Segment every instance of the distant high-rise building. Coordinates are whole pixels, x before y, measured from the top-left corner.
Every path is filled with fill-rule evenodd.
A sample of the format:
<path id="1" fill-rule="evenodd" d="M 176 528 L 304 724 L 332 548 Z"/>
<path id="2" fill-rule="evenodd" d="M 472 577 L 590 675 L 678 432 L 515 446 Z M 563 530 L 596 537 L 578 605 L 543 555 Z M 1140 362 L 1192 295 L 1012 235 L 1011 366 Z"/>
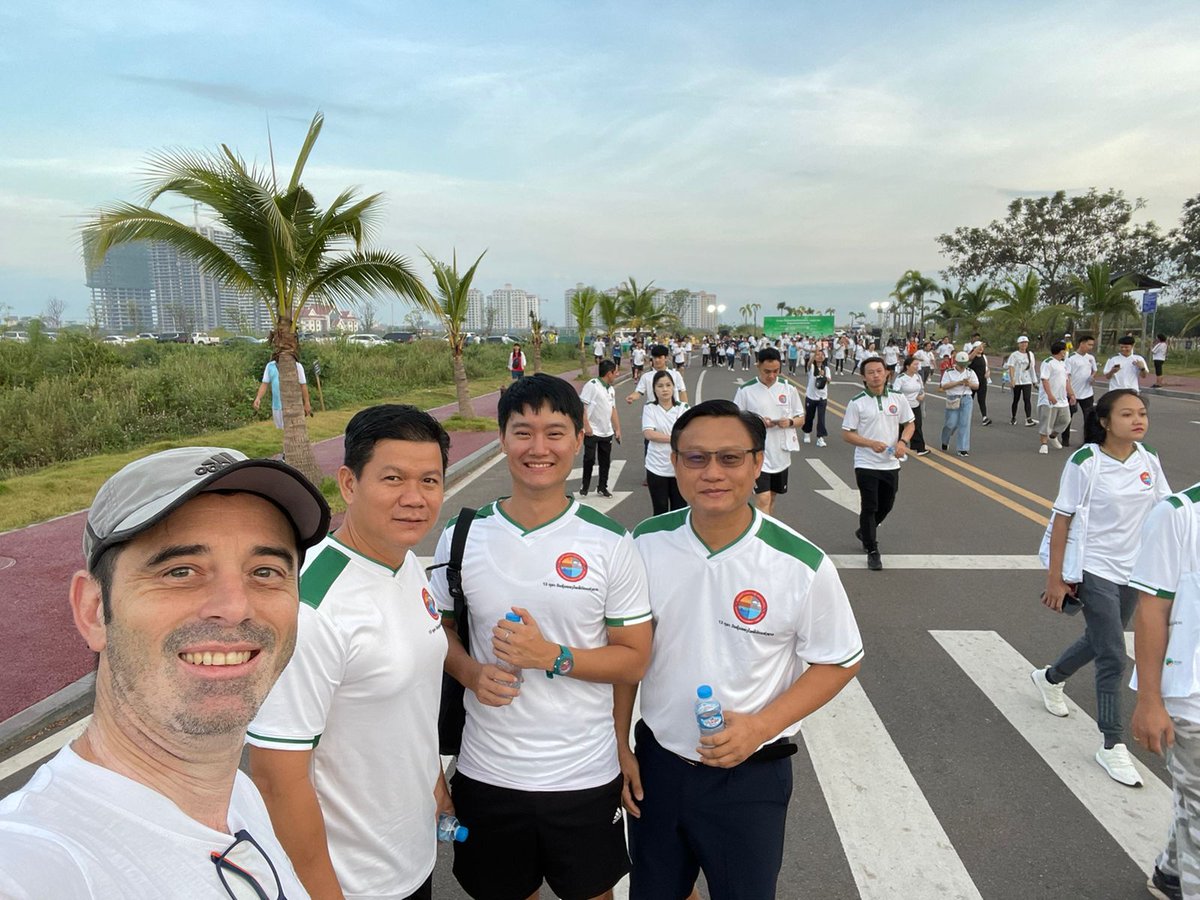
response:
<path id="1" fill-rule="evenodd" d="M 482 291 L 476 288 L 470 288 L 467 293 L 467 311 L 465 327 L 466 331 L 481 332 L 487 328 L 487 316 L 485 306 L 485 296 Z"/>
<path id="2" fill-rule="evenodd" d="M 502 288 L 493 290 L 488 296 L 486 310 L 490 311 L 491 320 L 490 325 L 493 332 L 516 330 L 527 330 L 530 326 L 530 314 L 539 315 L 539 299 L 536 294 L 528 293 L 522 289 L 515 288 L 509 283 Z"/>
<path id="3" fill-rule="evenodd" d="M 91 290 L 92 320 L 101 331 L 112 332 L 148 330 L 157 326 L 154 293 L 149 264 L 149 246 L 145 243 L 117 245 L 107 253 L 101 265 L 86 272 L 86 284 Z"/>

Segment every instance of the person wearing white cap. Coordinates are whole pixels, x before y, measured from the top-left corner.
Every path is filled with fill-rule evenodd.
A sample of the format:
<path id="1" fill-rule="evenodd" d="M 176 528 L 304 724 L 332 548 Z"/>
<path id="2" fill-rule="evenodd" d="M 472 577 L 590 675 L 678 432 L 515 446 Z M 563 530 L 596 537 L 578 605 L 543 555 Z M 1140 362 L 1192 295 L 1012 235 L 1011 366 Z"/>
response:
<path id="1" fill-rule="evenodd" d="M 960 457 L 969 457 L 971 418 L 974 391 L 978 389 L 980 381 L 977 375 L 969 366 L 971 358 L 967 351 L 959 351 L 954 358 L 954 367 L 944 372 L 938 389 L 946 395 L 946 410 L 944 424 L 941 435 L 941 449 L 947 452 L 951 436 L 957 434 L 957 450 Z"/>
<path id="2" fill-rule="evenodd" d="M 308 897 L 273 831 L 266 807 L 250 779 L 238 770 L 246 726 L 292 655 L 296 639 L 299 571 L 306 550 L 321 540 L 329 525 L 329 509 L 318 490 L 287 464 L 212 446 L 163 451 L 129 464 L 103 484 L 88 515 L 83 544 L 87 569 L 73 575 L 68 596 L 76 627 L 97 656 L 94 711 L 83 733 L 38 770 L 23 789 L 0 801 L 0 896 L 21 898 Z"/>
<path id="3" fill-rule="evenodd" d="M 1023 400 L 1026 426 L 1037 426 L 1037 420 L 1032 417 L 1031 397 L 1036 361 L 1033 353 L 1029 349 L 1029 339 L 1025 334 L 1017 338 L 1017 349 L 1011 353 L 1006 363 L 1013 394 L 1011 410 L 1010 425 L 1016 425 L 1018 404 Z"/>

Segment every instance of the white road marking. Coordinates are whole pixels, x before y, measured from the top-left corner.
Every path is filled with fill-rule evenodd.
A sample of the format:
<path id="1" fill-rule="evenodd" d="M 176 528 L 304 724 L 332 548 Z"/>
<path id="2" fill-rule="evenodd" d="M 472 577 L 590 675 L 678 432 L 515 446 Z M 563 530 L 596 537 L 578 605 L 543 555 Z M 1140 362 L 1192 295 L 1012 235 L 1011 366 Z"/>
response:
<path id="1" fill-rule="evenodd" d="M 823 460 L 810 458 L 805 460 L 823 480 L 828 485 L 828 489 L 814 489 L 816 493 L 837 504 L 857 515 L 860 509 L 860 503 L 859 492 L 844 482 Z"/>
<path id="2" fill-rule="evenodd" d="M 91 719 L 90 714 L 0 763 L 0 780 L 6 779 L 19 771 L 52 755 L 84 731 Z"/>
<path id="3" fill-rule="evenodd" d="M 859 682 L 854 679 L 834 700 L 802 722 L 802 733 L 862 900 L 885 900 L 912 895 L 915 886 L 920 885 L 922 895 L 943 898 L 977 898 L 981 896 L 940 823 Z"/>
<path id="4" fill-rule="evenodd" d="M 503 452 L 498 451 L 496 457 L 480 466 L 463 478 L 452 485 L 444 494 L 444 500 L 448 499 L 453 496 L 472 483 L 506 456 Z"/>
<path id="5" fill-rule="evenodd" d="M 1139 867 L 1149 874 L 1164 843 L 1172 809 L 1170 788 L 1134 758 L 1134 764 L 1144 781 L 1143 789 L 1130 789 L 1114 782 L 1093 759 L 1101 743 L 1095 721 L 1066 696 L 1071 715 L 1063 720 L 1047 714 L 1028 675 L 1035 667 L 994 631 L 933 631 L 929 632 Z"/>
<path id="6" fill-rule="evenodd" d="M 694 402 L 692 405 L 698 405 L 702 400 L 702 387 L 705 376 L 708 371 L 707 367 L 701 370 L 696 386 Z"/>
<path id="7" fill-rule="evenodd" d="M 633 493 L 629 491 L 614 491 L 627 460 L 619 459 L 614 459 L 610 466 L 608 489 L 614 495 L 610 498 L 603 498 L 596 493 L 598 486 L 594 478 L 598 474 L 598 469 L 593 473 L 594 479 L 589 494 L 585 497 L 579 495 L 576 489 L 581 483 L 583 469 L 579 467 L 573 469 L 569 476 L 567 488 L 574 493 L 578 501 L 607 515 L 611 514 L 612 509 L 618 505 Z"/>
<path id="8" fill-rule="evenodd" d="M 1038 555 L 968 555 L 954 554 L 932 555 L 912 555 L 883 553 L 882 558 L 885 569 L 915 569 L 948 570 L 972 569 L 989 570 L 1044 570 Z M 830 554 L 829 558 L 838 569 L 866 569 L 865 553 L 855 554 Z"/>

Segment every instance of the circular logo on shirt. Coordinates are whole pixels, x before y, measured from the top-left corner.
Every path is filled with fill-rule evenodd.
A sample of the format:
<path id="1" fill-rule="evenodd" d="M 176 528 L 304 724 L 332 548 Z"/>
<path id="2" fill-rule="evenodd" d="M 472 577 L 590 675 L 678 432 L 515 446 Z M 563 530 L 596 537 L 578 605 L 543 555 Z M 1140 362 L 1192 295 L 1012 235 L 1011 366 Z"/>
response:
<path id="1" fill-rule="evenodd" d="M 575 553 L 565 553 L 558 557 L 556 564 L 556 570 L 560 577 L 569 582 L 578 582 L 586 576 L 588 569 L 587 563 L 583 557 Z"/>
<path id="2" fill-rule="evenodd" d="M 742 623 L 750 625 L 759 623 L 765 616 L 767 612 L 767 602 L 761 593 L 753 590 L 746 590 L 739 593 L 734 599 L 733 608 L 735 615 Z"/>
<path id="3" fill-rule="evenodd" d="M 422 588 L 422 599 L 426 610 L 433 619 L 438 619 L 439 615 L 435 601 L 428 589 Z"/>
<path id="4" fill-rule="evenodd" d="M 1152 486 L 1152 479 L 1151 475 L 1148 471 L 1144 471 L 1140 474 L 1140 478 L 1143 484 L 1147 486 Z"/>
<path id="5" fill-rule="evenodd" d="M 891 414 L 897 414 L 898 410 L 898 406 L 893 403 L 888 406 L 888 412 Z"/>
<path id="6" fill-rule="evenodd" d="M 786 393 L 782 393 L 778 395 L 778 400 L 780 404 L 786 403 Z"/>

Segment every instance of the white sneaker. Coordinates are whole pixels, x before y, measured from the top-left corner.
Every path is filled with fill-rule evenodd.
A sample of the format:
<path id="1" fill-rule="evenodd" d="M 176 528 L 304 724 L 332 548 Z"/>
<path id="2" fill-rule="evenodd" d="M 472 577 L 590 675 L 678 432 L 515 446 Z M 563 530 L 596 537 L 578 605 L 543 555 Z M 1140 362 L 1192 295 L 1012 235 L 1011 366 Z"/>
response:
<path id="1" fill-rule="evenodd" d="M 1054 449 L 1058 450 L 1062 449 L 1062 444 L 1060 439 L 1056 437 L 1050 437 L 1050 444 Z"/>
<path id="2" fill-rule="evenodd" d="M 1047 444 L 1042 444 L 1039 446 L 1038 453 L 1041 454 L 1048 454 L 1049 449 Z"/>
<path id="3" fill-rule="evenodd" d="M 1055 684 L 1051 683 L 1046 679 L 1046 669 L 1036 669 L 1030 673 L 1030 678 L 1040 692 L 1044 706 L 1049 713 L 1058 717 L 1068 717 L 1069 709 L 1065 701 L 1064 688 L 1063 683 Z"/>
<path id="4" fill-rule="evenodd" d="M 901 463 L 905 463 L 908 459 L 908 455 L 906 454 L 896 458 L 897 462 Z"/>
<path id="5" fill-rule="evenodd" d="M 1141 787 L 1143 783 L 1124 744 L 1119 743 L 1108 749 L 1101 748 L 1095 755 L 1096 760 L 1115 781 L 1124 785 L 1132 787 Z"/>
<path id="6" fill-rule="evenodd" d="M 806 432 L 803 436 L 803 443 L 808 445 L 811 441 L 811 435 Z"/>
<path id="7" fill-rule="evenodd" d="M 818 437 L 816 444 L 817 447 L 826 447 L 827 443 L 824 438 Z"/>

